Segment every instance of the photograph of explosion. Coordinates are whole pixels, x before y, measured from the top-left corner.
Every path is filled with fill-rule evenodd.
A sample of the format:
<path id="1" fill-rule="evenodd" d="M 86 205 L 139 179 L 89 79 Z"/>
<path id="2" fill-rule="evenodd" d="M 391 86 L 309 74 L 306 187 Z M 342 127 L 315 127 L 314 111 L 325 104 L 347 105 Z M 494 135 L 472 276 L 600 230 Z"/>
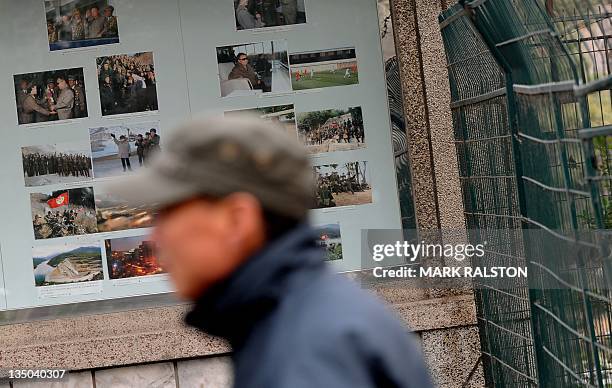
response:
<path id="1" fill-rule="evenodd" d="M 92 187 L 59 190 L 48 193 L 34 193 L 30 194 L 31 209 L 34 234 L 36 239 L 47 239 L 88 234 L 97 233 L 94 193 Z"/>
<path id="2" fill-rule="evenodd" d="M 105 240 L 105 245 L 109 275 L 110 279 L 120 279 L 162 274 L 164 271 L 160 264 L 156 254 L 156 247 L 154 242 L 150 240 L 148 236 L 138 236 L 136 237 L 130 237 Z"/>
<path id="3" fill-rule="evenodd" d="M 153 227 L 154 214 L 150 206 L 144 205 L 132 206 L 124 199 L 113 193 L 108 183 L 96 184 L 95 201 L 98 232 L 108 232 Z M 129 179 L 125 179 L 125 185 L 130 185 Z"/>
<path id="4" fill-rule="evenodd" d="M 89 146 L 85 143 L 71 143 L 66 144 L 40 145 L 36 146 L 22 147 L 22 159 L 25 183 L 26 187 L 41 186 L 55 184 L 62 184 L 92 180 L 92 164 Z"/>
<path id="5" fill-rule="evenodd" d="M 62 244 L 34 247 L 32 252 L 35 287 L 47 286 L 103 280 L 103 270 L 101 250 L 99 246 L 95 246 L 89 243 L 75 244 Z"/>
<path id="6" fill-rule="evenodd" d="M 290 136 L 297 137 L 295 106 L 290 104 L 291 105 L 283 105 L 264 107 L 249 109 L 231 111 L 225 112 L 225 117 L 239 117 L 243 116 L 250 117 L 257 117 L 264 121 L 268 121 L 284 129 Z"/>
<path id="7" fill-rule="evenodd" d="M 334 261 L 343 259 L 342 241 L 340 227 L 338 223 L 322 225 L 315 227 L 319 237 L 317 241 L 318 245 L 326 251 L 326 261 Z"/>
<path id="8" fill-rule="evenodd" d="M 350 163 L 323 165 L 314 167 L 315 181 L 316 208 L 325 208 L 367 204 L 372 202 L 372 190 L 366 162 L 348 162 Z"/>

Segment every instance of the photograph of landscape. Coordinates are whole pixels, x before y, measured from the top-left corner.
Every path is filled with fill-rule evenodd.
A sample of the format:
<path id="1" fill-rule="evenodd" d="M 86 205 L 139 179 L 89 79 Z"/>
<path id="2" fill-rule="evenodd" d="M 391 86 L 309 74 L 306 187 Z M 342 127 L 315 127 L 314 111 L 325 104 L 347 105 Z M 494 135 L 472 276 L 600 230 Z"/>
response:
<path id="1" fill-rule="evenodd" d="M 86 282 L 90 281 L 103 280 L 103 270 L 101 248 L 90 243 L 84 243 L 82 244 L 62 244 L 42 246 L 33 248 L 33 267 L 35 283 L 36 287 Z"/>

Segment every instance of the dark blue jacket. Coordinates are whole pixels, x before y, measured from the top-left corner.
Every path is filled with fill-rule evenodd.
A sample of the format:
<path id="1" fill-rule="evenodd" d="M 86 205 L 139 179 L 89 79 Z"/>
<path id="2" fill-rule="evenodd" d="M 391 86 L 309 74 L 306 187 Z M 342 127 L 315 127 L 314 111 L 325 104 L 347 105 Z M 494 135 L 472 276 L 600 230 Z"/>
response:
<path id="1" fill-rule="evenodd" d="M 323 260 L 323 252 L 315 245 L 315 234 L 310 227 L 302 226 L 278 240 L 250 259 L 226 281 L 207 291 L 186 318 L 188 323 L 210 334 L 228 339 L 234 348 L 235 388 L 362 388 L 378 387 L 427 388 L 431 386 L 427 371 L 417 345 L 403 325 L 374 297 L 344 277 L 329 270 Z"/>

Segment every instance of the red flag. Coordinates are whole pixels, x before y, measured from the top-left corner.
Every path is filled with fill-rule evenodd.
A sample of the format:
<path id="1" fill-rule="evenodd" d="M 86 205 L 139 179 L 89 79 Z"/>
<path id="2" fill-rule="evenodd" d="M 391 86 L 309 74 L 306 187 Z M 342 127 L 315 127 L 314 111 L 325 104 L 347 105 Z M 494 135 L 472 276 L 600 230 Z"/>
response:
<path id="1" fill-rule="evenodd" d="M 69 193 L 65 192 L 56 197 L 51 199 L 47 201 L 48 205 L 52 208 L 56 208 L 70 204 L 69 203 Z"/>

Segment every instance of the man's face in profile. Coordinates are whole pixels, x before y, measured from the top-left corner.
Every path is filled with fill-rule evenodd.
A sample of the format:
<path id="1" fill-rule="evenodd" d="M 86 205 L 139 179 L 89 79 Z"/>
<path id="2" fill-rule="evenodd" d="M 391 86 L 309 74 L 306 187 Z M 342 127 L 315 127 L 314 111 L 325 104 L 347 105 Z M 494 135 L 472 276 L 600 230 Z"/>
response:
<path id="1" fill-rule="evenodd" d="M 264 237 L 261 210 L 258 202 L 248 195 L 234 195 L 220 200 L 202 199 L 195 199 L 161 211 L 157 221 L 153 237 L 159 249 L 162 267 L 168 271 L 180 296 L 186 299 L 195 300 L 214 284 L 226 278 L 250 255 L 263 244 Z"/>

